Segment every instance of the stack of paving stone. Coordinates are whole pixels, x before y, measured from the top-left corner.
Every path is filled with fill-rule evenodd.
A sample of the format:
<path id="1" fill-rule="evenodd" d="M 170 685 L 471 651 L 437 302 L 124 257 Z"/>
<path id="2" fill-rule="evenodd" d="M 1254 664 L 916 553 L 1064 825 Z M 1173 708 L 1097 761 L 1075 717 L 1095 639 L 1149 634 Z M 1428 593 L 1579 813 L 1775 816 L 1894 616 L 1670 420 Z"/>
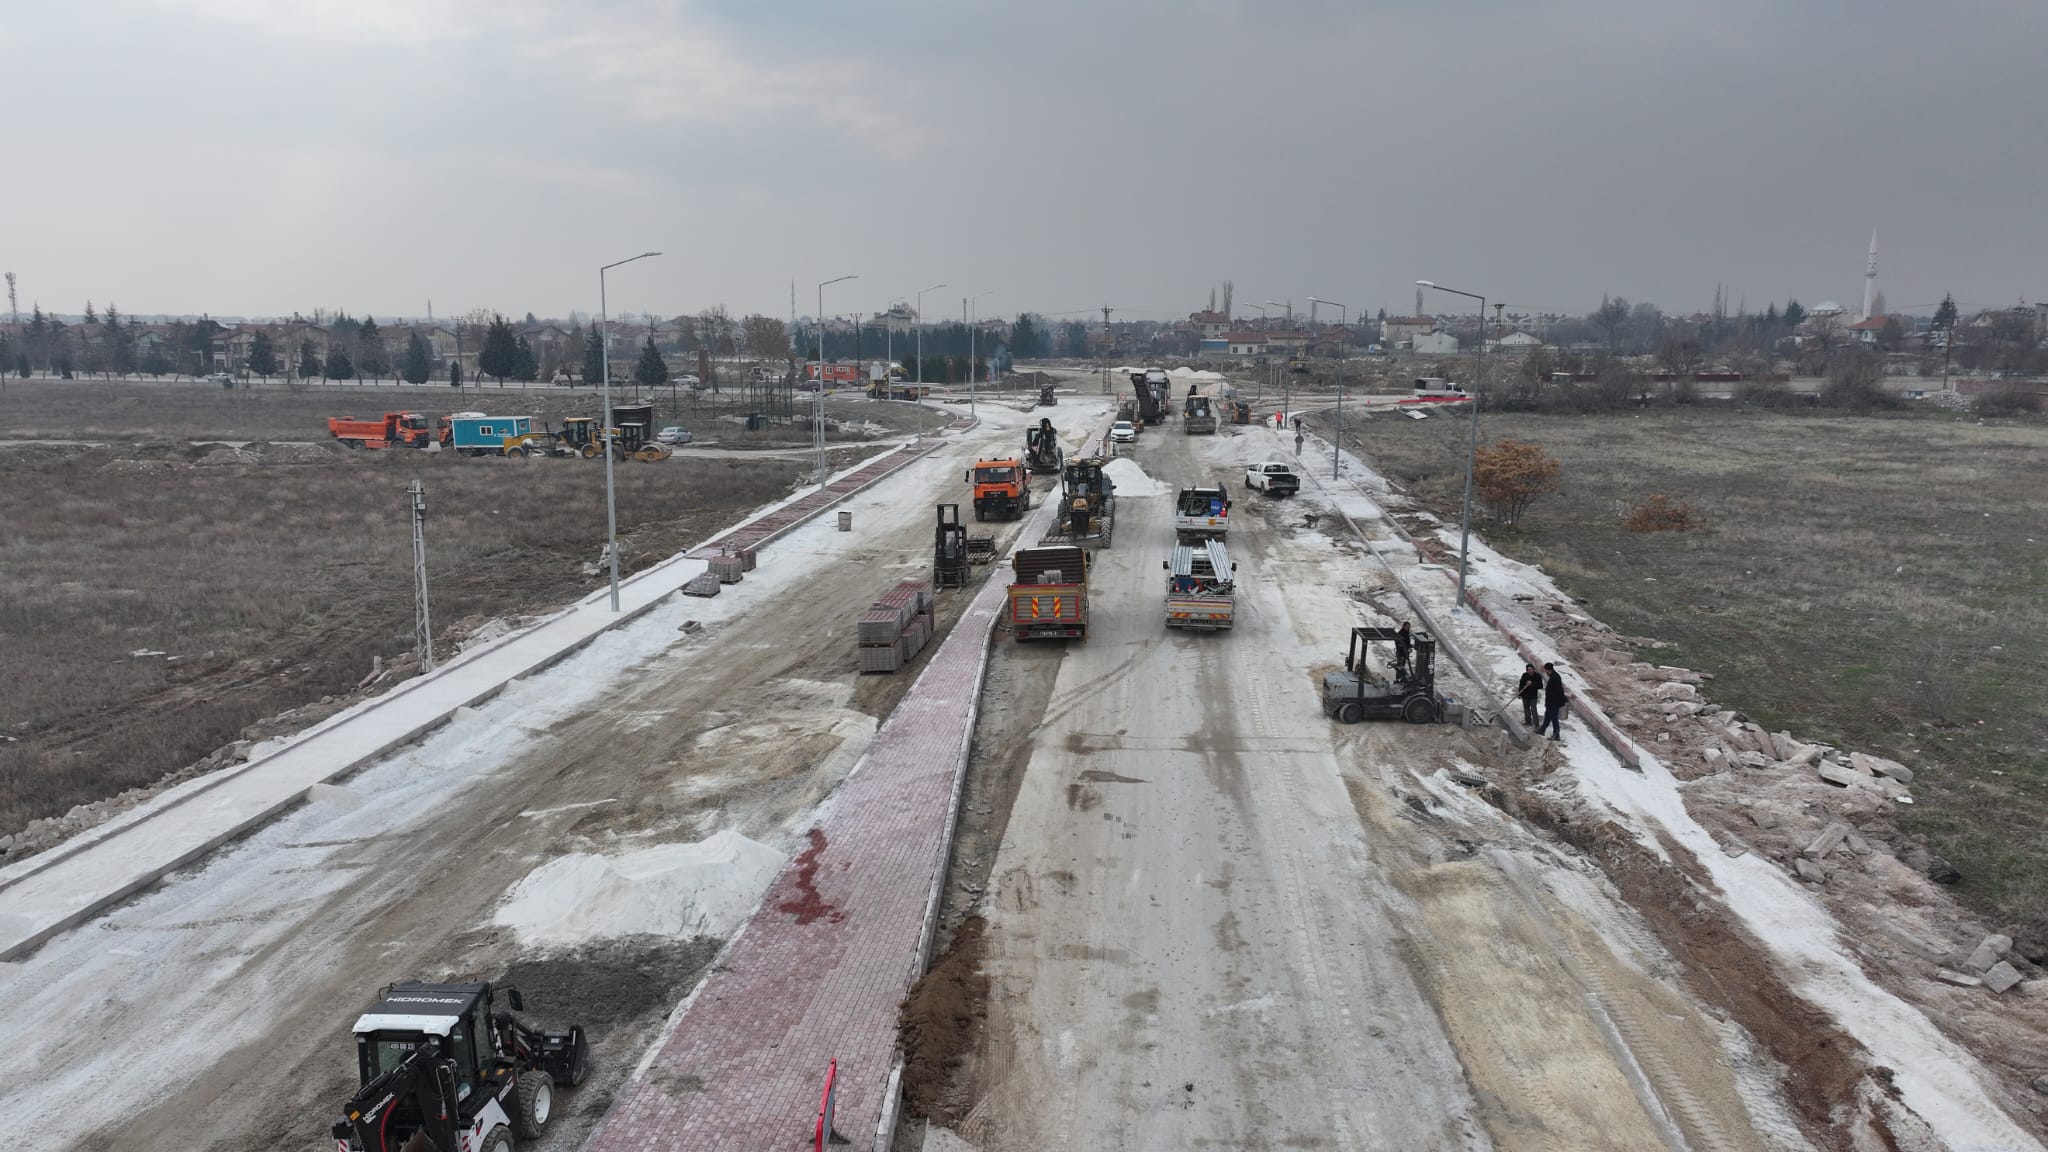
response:
<path id="1" fill-rule="evenodd" d="M 903 581 L 858 616 L 856 627 L 861 672 L 894 672 L 914 658 L 933 634 L 931 585 L 922 581 Z"/>
<path id="2" fill-rule="evenodd" d="M 720 578 L 712 572 L 706 571 L 693 578 L 683 586 L 682 591 L 686 595 L 702 597 L 712 597 L 719 594 L 722 586 Z"/>
<path id="3" fill-rule="evenodd" d="M 742 580 L 748 565 L 741 555 L 719 555 L 708 560 L 708 571 L 724 584 L 733 584 Z"/>

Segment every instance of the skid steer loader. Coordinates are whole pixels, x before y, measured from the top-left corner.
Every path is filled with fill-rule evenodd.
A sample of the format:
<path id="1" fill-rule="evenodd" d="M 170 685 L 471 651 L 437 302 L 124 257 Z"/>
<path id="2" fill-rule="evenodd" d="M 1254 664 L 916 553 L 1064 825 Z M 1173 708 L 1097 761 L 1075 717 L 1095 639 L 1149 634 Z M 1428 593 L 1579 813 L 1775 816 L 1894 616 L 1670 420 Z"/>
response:
<path id="1" fill-rule="evenodd" d="M 554 1112 L 554 1091 L 581 1083 L 588 1071 L 589 1047 L 580 1025 L 556 1033 L 530 1028 L 514 1016 L 524 1005 L 517 989 L 482 983 L 436 984 L 407 981 L 388 986 L 353 1028 L 362 1087 L 330 1128 L 339 1152 L 516 1152 L 518 1143 L 539 1137 Z M 501 993 L 510 1010 L 495 1009 L 493 993 Z"/>

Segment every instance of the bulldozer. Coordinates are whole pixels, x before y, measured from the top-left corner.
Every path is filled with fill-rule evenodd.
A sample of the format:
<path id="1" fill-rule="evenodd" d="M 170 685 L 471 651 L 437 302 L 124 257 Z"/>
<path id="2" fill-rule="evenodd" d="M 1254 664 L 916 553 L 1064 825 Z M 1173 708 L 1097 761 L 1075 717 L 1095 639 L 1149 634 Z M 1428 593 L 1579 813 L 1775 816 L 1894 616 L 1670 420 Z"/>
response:
<path id="1" fill-rule="evenodd" d="M 555 1112 L 555 1090 L 581 1084 L 589 1070 L 589 1048 L 582 1026 L 549 1032 L 528 1026 L 515 1016 L 525 1008 L 519 990 L 483 982 L 442 984 L 406 981 L 388 985 L 353 1027 L 361 1086 L 329 1130 L 338 1147 L 352 1152 L 516 1152 L 519 1142 L 539 1139 Z M 509 1010 L 495 1008 L 500 995 Z"/>

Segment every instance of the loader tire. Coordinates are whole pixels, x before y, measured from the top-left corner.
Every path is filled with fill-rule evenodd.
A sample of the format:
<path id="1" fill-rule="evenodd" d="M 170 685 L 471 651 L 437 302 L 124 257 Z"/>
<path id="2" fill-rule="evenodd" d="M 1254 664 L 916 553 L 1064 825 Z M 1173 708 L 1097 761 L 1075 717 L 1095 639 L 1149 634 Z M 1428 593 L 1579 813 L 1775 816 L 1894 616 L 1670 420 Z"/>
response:
<path id="1" fill-rule="evenodd" d="M 506 1126 L 500 1125 L 493 1128 L 487 1135 L 479 1147 L 482 1152 L 514 1152 L 512 1134 Z"/>
<path id="2" fill-rule="evenodd" d="M 1434 722 L 1437 718 L 1437 709 L 1433 702 L 1423 697 L 1417 696 L 1409 699 L 1403 707 L 1403 718 L 1410 724 L 1421 724 Z"/>
<path id="3" fill-rule="evenodd" d="M 540 1136 L 551 1118 L 553 1110 L 553 1079 L 544 1071 L 533 1069 L 520 1074 L 515 1084 L 515 1110 L 513 1118 L 520 1139 L 534 1139 Z"/>
<path id="4" fill-rule="evenodd" d="M 1343 724 L 1353 724 L 1361 722 L 1363 718 L 1363 706 L 1356 702 L 1347 702 L 1339 705 L 1334 715 L 1335 720 Z"/>

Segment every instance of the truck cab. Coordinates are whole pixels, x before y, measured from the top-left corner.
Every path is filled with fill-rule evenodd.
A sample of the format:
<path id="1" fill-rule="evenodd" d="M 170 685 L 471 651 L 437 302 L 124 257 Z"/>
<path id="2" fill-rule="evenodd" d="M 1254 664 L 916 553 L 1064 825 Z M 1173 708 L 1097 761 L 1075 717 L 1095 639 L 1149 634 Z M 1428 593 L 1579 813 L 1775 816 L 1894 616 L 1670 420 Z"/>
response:
<path id="1" fill-rule="evenodd" d="M 984 521 L 992 516 L 1002 518 L 1020 518 L 1030 507 L 1030 491 L 1023 460 L 1015 458 L 980 459 L 966 472 L 965 480 L 974 487 L 972 500 L 977 521 Z"/>

